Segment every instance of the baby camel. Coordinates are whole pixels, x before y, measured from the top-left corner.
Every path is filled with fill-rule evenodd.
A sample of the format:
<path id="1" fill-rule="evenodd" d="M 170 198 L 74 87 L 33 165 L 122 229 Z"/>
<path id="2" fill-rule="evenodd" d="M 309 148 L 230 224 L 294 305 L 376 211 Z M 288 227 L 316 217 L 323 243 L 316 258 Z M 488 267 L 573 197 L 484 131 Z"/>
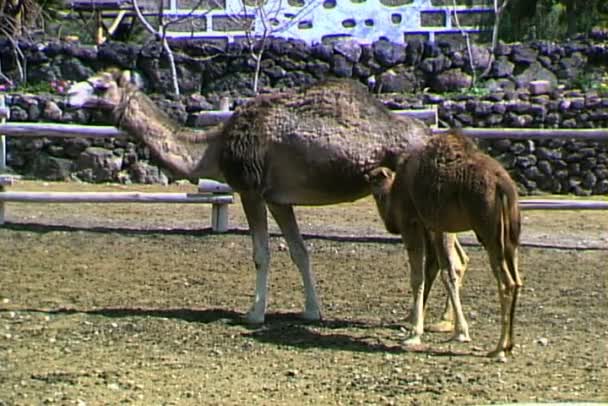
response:
<path id="1" fill-rule="evenodd" d="M 453 233 L 472 229 L 488 253 L 491 267 L 497 281 L 500 300 L 502 329 L 497 349 L 487 355 L 504 360 L 513 348 L 513 331 L 514 315 L 519 289 L 522 285 L 517 263 L 517 251 L 520 233 L 520 216 L 516 186 L 506 171 L 497 161 L 478 150 L 472 141 L 456 132 L 436 136 L 417 150 L 405 154 L 395 173 L 383 166 L 370 171 L 367 177 L 380 214 L 389 233 L 401 234 L 408 253 L 411 269 L 411 282 L 414 298 L 412 313 L 413 333 L 407 343 L 419 343 L 424 327 L 424 253 L 434 247 L 455 314 L 456 320 L 454 339 L 460 341 L 470 341 L 468 327 L 462 311 L 459 294 L 459 280 L 455 267 L 453 255 L 449 254 L 455 238 Z"/>

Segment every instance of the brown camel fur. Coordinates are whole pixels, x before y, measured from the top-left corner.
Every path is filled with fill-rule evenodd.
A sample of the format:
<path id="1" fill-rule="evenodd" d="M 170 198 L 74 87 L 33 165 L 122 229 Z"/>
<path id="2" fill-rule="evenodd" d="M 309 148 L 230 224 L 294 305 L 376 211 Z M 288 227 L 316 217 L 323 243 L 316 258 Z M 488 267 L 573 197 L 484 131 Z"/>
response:
<path id="1" fill-rule="evenodd" d="M 519 289 L 522 285 L 517 264 L 517 250 L 520 232 L 520 216 L 516 186 L 506 171 L 497 161 L 478 150 L 472 141 L 457 132 L 434 136 L 427 144 L 405 154 L 395 174 L 388 168 L 380 167 L 371 171 L 368 177 L 380 214 L 389 232 L 401 234 L 408 253 L 411 269 L 411 283 L 414 296 L 414 303 L 412 312 L 413 334 L 408 342 L 419 343 L 424 327 L 424 295 L 425 287 L 424 262 L 425 244 L 433 245 L 438 257 L 443 276 L 456 316 L 454 340 L 470 341 L 468 327 L 462 311 L 459 294 L 459 278 L 456 271 L 452 252 L 455 236 L 449 233 L 472 230 L 488 252 L 491 268 L 497 280 L 501 307 L 502 328 L 497 348 L 488 355 L 503 359 L 513 349 L 513 333 L 514 315 Z"/>
<path id="2" fill-rule="evenodd" d="M 102 109 L 110 112 L 116 126 L 147 145 L 157 160 L 178 176 L 197 182 L 199 178 L 211 178 L 227 182 L 240 196 L 253 239 L 253 255 L 256 271 L 255 297 L 247 316 L 248 322 L 261 323 L 265 319 L 270 253 L 268 241 L 267 208 L 277 222 L 287 242 L 291 257 L 302 276 L 305 294 L 304 318 L 317 321 L 321 316 L 315 285 L 315 280 L 307 252 L 294 215 L 293 205 L 322 205 L 356 200 L 369 194 L 371 189 L 363 176 L 370 170 L 381 165 L 394 168 L 400 154 L 425 144 L 431 135 L 429 128 L 417 119 L 396 117 L 359 83 L 346 80 L 329 80 L 299 92 L 294 91 L 270 95 L 261 95 L 237 109 L 225 124 L 201 132 L 183 127 L 172 121 L 134 84 L 132 72 L 104 72 L 72 86 L 69 92 L 70 105 Z"/>

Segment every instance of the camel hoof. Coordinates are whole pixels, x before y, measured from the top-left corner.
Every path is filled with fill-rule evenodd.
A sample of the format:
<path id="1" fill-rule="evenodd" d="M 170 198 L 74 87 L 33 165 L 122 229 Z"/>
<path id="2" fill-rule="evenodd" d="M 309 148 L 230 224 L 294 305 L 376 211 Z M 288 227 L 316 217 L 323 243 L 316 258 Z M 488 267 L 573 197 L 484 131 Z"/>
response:
<path id="1" fill-rule="evenodd" d="M 506 363 L 507 361 L 507 357 L 505 352 L 506 351 L 497 349 L 488 353 L 487 356 L 490 358 L 494 358 L 497 362 Z"/>
<path id="2" fill-rule="evenodd" d="M 443 320 L 436 323 L 430 325 L 426 327 L 426 330 L 430 332 L 444 333 L 451 332 L 454 330 L 454 323 L 450 321 L 444 320 Z"/>
<path id="3" fill-rule="evenodd" d="M 464 333 L 455 333 L 450 339 L 450 341 L 463 343 L 472 341 L 469 335 Z"/>
<path id="4" fill-rule="evenodd" d="M 261 315 L 254 312 L 249 312 L 245 315 L 244 319 L 247 324 L 256 325 L 263 324 L 265 320 L 265 318 L 264 314 Z"/>
<path id="5" fill-rule="evenodd" d="M 313 311 L 303 311 L 300 316 L 303 320 L 308 321 L 314 322 L 322 320 L 322 316 L 320 312 L 321 311 L 315 310 Z"/>
<path id="6" fill-rule="evenodd" d="M 421 344 L 421 337 L 418 335 L 414 335 L 412 336 L 411 336 L 404 341 L 404 345 L 408 346 L 419 345 Z"/>

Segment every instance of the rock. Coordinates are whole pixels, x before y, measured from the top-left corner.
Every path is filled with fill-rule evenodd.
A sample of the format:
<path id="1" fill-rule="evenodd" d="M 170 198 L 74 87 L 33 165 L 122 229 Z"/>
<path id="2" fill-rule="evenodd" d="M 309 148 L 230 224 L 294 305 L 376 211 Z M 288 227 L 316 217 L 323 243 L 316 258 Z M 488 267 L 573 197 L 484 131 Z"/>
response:
<path id="1" fill-rule="evenodd" d="M 391 69 L 381 74 L 378 78 L 375 86 L 377 91 L 388 93 L 413 93 L 419 88 L 415 74 L 412 71 L 399 66 L 396 70 Z"/>
<path id="2" fill-rule="evenodd" d="M 529 46 L 524 44 L 514 44 L 511 49 L 511 60 L 517 63 L 521 63 L 530 65 L 536 62 L 538 56 L 538 52 Z"/>
<path id="3" fill-rule="evenodd" d="M 466 64 L 467 68 L 473 67 L 473 69 L 484 71 L 488 67 L 491 61 L 491 54 L 489 50 L 486 46 L 480 46 L 472 43 L 471 47 L 472 63 L 469 61 L 468 52 L 466 55 Z"/>
<path id="4" fill-rule="evenodd" d="M 44 105 L 42 113 L 42 118 L 46 120 L 53 121 L 60 121 L 62 117 L 63 112 L 54 101 L 47 101 Z"/>
<path id="5" fill-rule="evenodd" d="M 35 177 L 46 180 L 55 181 L 64 181 L 70 179 L 73 164 L 72 160 L 61 158 L 51 156 L 45 153 L 38 154 L 34 161 L 32 170 Z"/>
<path id="6" fill-rule="evenodd" d="M 562 159 L 562 153 L 560 150 L 552 149 L 545 147 L 541 146 L 537 148 L 536 147 L 535 153 L 537 157 L 541 160 L 546 160 L 553 161 Z"/>
<path id="7" fill-rule="evenodd" d="M 332 46 L 322 43 L 318 43 L 313 45 L 311 49 L 311 55 L 315 58 L 319 59 L 323 61 L 328 62 L 332 60 L 334 51 Z"/>
<path id="8" fill-rule="evenodd" d="M 359 61 L 362 51 L 361 46 L 358 41 L 350 39 L 345 39 L 343 40 L 337 41 L 333 44 L 333 48 L 336 53 L 345 57 L 347 61 L 354 63 Z"/>
<path id="9" fill-rule="evenodd" d="M 515 81 L 519 88 L 528 88 L 531 81 L 544 80 L 550 82 L 551 87 L 557 87 L 558 81 L 556 75 L 542 66 L 539 62 L 534 62 L 525 70 L 520 74 L 515 77 Z"/>
<path id="10" fill-rule="evenodd" d="M 107 41 L 99 47 L 98 54 L 98 59 L 106 64 L 110 66 L 115 65 L 119 66 L 119 67 L 128 69 L 134 67 L 137 61 L 140 50 L 136 46 L 127 44 L 122 42 L 117 42 Z M 141 51 L 143 51 L 142 47 Z"/>
<path id="11" fill-rule="evenodd" d="M 582 178 L 582 182 L 581 185 L 586 189 L 593 189 L 597 183 L 598 180 L 594 173 L 590 171 L 586 171 L 588 172 L 585 172 Z"/>
<path id="12" fill-rule="evenodd" d="M 406 63 L 411 66 L 415 66 L 419 64 L 422 59 L 424 51 L 424 43 L 420 40 L 417 39 L 415 40 L 408 41 L 406 49 Z"/>
<path id="13" fill-rule="evenodd" d="M 558 76 L 562 79 L 574 79 L 578 77 L 585 64 L 587 63 L 587 59 L 579 52 L 574 52 L 570 57 L 562 58 L 559 63 L 559 67 Z"/>
<path id="14" fill-rule="evenodd" d="M 116 156 L 111 150 L 98 147 L 88 147 L 85 151 L 80 154 L 75 164 L 75 168 L 76 175 L 84 181 L 95 182 L 105 182 L 114 180 L 115 175 L 121 170 L 122 164 L 122 157 Z"/>
<path id="15" fill-rule="evenodd" d="M 550 81 L 546 80 L 535 80 L 530 82 L 529 83 L 529 89 L 531 94 L 536 95 L 547 94 L 551 92 L 552 90 L 552 85 Z"/>
<path id="16" fill-rule="evenodd" d="M 332 65 L 332 70 L 335 75 L 339 77 L 345 77 L 347 78 L 352 76 L 353 64 L 347 60 L 344 56 L 340 55 L 335 55 L 332 60 L 333 64 Z"/>
<path id="17" fill-rule="evenodd" d="M 419 66 L 422 71 L 426 73 L 434 75 L 442 72 L 451 67 L 451 63 L 450 59 L 442 55 L 439 56 L 425 59 L 421 62 Z"/>
<path id="18" fill-rule="evenodd" d="M 550 162 L 545 160 L 542 160 L 537 162 L 537 166 L 540 171 L 541 172 L 546 175 L 551 176 L 553 172 Z"/>
<path id="19" fill-rule="evenodd" d="M 77 159 L 84 150 L 91 146 L 90 140 L 83 138 L 66 138 L 63 143 L 64 154 L 69 158 L 73 159 Z"/>
<path id="20" fill-rule="evenodd" d="M 406 46 L 388 41 L 384 40 L 380 40 L 373 43 L 372 46 L 373 54 L 376 61 L 382 66 L 387 67 L 391 67 L 405 61 L 406 59 Z"/>
<path id="21" fill-rule="evenodd" d="M 10 111 L 10 115 L 11 121 L 28 121 L 29 117 L 27 111 L 22 108 L 18 106 L 11 106 Z"/>
<path id="22" fill-rule="evenodd" d="M 492 66 L 492 76 L 498 78 L 510 77 L 514 70 L 515 65 L 511 62 L 505 57 L 498 57 L 494 62 Z"/>
<path id="23" fill-rule="evenodd" d="M 433 91 L 440 92 L 447 92 L 460 90 L 470 88 L 472 84 L 472 77 L 460 69 L 452 69 L 439 74 L 431 81 L 431 87 Z"/>
<path id="24" fill-rule="evenodd" d="M 608 180 L 606 179 L 599 181 L 596 185 L 593 191 L 596 195 L 597 194 L 603 195 L 608 194 Z"/>
<path id="25" fill-rule="evenodd" d="M 137 183 L 150 184 L 156 184 L 167 185 L 169 182 L 169 180 L 165 173 L 159 168 L 144 161 L 138 161 L 132 165 L 129 169 L 129 174 L 132 181 Z"/>
<path id="26" fill-rule="evenodd" d="M 82 81 L 94 75 L 95 71 L 90 67 L 85 65 L 80 59 L 75 57 L 63 60 L 59 65 L 59 69 L 61 73 L 61 79 L 67 80 L 78 81 Z"/>

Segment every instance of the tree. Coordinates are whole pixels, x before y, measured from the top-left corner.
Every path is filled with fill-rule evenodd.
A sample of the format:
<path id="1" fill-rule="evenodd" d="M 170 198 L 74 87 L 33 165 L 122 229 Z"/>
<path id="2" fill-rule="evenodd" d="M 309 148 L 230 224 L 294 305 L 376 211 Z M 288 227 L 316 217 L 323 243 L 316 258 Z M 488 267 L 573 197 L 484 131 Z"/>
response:
<path id="1" fill-rule="evenodd" d="M 547 39 L 556 40 L 568 37 L 572 37 L 578 33 L 587 33 L 595 26 L 601 23 L 606 24 L 608 20 L 608 2 L 604 0 L 511 0 L 509 5 L 505 10 L 500 36 L 507 41 L 530 39 Z"/>
<path id="2" fill-rule="evenodd" d="M 321 5 L 321 0 L 296 1 L 300 8 L 298 11 L 287 19 L 280 18 L 284 12 L 285 5 L 290 2 L 282 0 L 241 0 L 241 8 L 240 13 L 232 12 L 232 18 L 237 25 L 241 26 L 245 33 L 245 40 L 254 64 L 254 73 L 252 86 L 254 93 L 258 92 L 263 57 L 270 38 L 275 35 L 285 31 L 296 25 L 315 8 Z M 247 18 L 239 17 L 238 15 L 245 16 L 254 14 L 255 18 Z"/>

